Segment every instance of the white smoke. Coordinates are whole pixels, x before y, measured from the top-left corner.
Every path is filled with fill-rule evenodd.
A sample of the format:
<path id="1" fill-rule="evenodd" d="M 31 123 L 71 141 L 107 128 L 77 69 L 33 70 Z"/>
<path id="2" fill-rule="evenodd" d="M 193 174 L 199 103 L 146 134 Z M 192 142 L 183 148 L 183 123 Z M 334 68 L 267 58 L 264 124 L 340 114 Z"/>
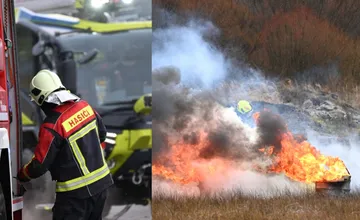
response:
<path id="1" fill-rule="evenodd" d="M 224 55 L 214 47 L 206 41 L 204 35 L 208 34 L 212 32 L 217 33 L 217 30 L 209 23 L 202 23 L 192 22 L 185 26 L 176 26 L 154 31 L 153 36 L 153 53 L 152 58 L 153 70 L 164 67 L 171 66 L 178 68 L 181 75 L 181 84 L 202 91 L 207 90 L 211 91 L 227 78 L 229 71 L 234 71 L 229 61 L 226 60 Z M 214 191 L 231 191 L 241 189 L 242 193 L 254 195 L 259 194 L 265 195 L 279 192 L 279 190 L 286 190 L 294 192 L 299 188 L 299 183 L 295 183 L 282 176 L 275 176 L 271 177 L 261 174 L 248 171 L 241 165 L 232 170 L 228 170 L 226 173 L 216 174 L 218 176 L 212 176 L 204 182 L 206 188 Z M 153 190 L 153 195 L 166 193 L 167 194 L 198 195 L 200 188 L 196 185 L 182 186 L 154 179 Z M 252 85 L 258 86 L 266 84 L 255 70 L 245 69 L 238 69 L 237 72 L 251 72 L 257 77 L 248 78 L 239 82 L 233 82 L 233 86 L 239 90 L 232 90 L 232 93 L 241 92 L 239 88 L 243 88 L 243 91 L 250 91 Z M 249 139 L 253 141 L 256 136 L 255 131 L 248 128 Z M 230 94 L 218 94 L 227 99 Z M 227 118 L 237 118 L 229 112 Z M 277 95 L 276 91 L 272 88 L 273 96 Z M 173 88 L 175 91 L 178 87 Z M 154 99 L 158 99 L 155 95 Z M 156 108 L 161 108 L 157 105 Z"/>
<path id="2" fill-rule="evenodd" d="M 208 192 L 202 191 L 202 188 L 195 184 L 182 185 L 170 182 L 159 180 L 155 178 L 153 181 L 153 196 L 189 197 L 200 196 L 214 196 L 221 195 L 221 197 L 241 194 L 241 195 L 254 197 L 269 198 L 276 196 L 287 195 L 298 195 L 309 192 L 313 190 L 314 185 L 308 185 L 303 183 L 290 181 L 283 175 L 268 176 L 247 170 L 235 169 L 228 172 L 232 174 L 231 178 L 224 178 L 224 175 L 218 176 L 218 179 L 214 179 L 205 183 L 207 188 Z M 218 185 L 222 183 L 224 185 Z"/>
<path id="3" fill-rule="evenodd" d="M 23 185 L 27 190 L 24 195 L 24 204 L 23 215 L 24 219 L 29 220 L 37 220 L 41 219 L 43 220 L 47 220 L 52 218 L 52 210 L 46 210 L 36 209 L 36 206 L 40 204 L 48 204 L 54 202 L 55 194 L 55 182 L 52 182 L 50 173 L 48 172 L 42 176 L 27 183 Z M 23 151 L 23 162 L 27 163 L 32 158 L 33 154 L 28 148 Z"/>
<path id="4" fill-rule="evenodd" d="M 153 69 L 166 66 L 175 66 L 180 69 L 182 83 L 187 85 L 196 86 L 206 89 L 209 89 L 222 80 L 224 80 L 231 65 L 226 60 L 222 53 L 217 50 L 216 48 L 205 42 L 204 35 L 209 34 L 216 33 L 219 31 L 210 23 L 200 23 L 192 22 L 187 26 L 176 26 L 161 30 L 154 31 L 153 36 L 152 65 Z"/>

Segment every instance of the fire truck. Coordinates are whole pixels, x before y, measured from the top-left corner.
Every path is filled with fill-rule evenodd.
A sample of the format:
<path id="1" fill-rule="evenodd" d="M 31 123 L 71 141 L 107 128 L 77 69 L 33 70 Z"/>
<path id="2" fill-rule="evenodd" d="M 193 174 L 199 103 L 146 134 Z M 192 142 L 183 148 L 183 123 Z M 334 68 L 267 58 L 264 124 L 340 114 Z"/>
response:
<path id="1" fill-rule="evenodd" d="M 14 4 L 13 0 L 1 0 L 0 23 L 0 167 L 1 171 L 0 180 L 0 219 L 9 220 L 22 220 L 23 196 L 24 191 L 19 183 L 13 176 L 16 176 L 17 172 L 22 164 L 21 150 L 22 146 L 21 117 L 19 97 L 17 56 L 16 45 L 12 42 L 16 42 L 14 10 Z"/>

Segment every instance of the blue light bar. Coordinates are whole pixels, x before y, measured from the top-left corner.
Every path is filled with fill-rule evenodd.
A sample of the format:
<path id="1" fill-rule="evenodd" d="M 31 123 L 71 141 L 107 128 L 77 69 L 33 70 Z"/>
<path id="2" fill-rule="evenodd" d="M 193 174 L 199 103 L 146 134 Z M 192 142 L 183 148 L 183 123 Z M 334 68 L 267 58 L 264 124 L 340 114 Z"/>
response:
<path id="1" fill-rule="evenodd" d="M 35 23 L 43 23 L 56 25 L 69 26 L 78 24 L 80 21 L 80 19 L 72 17 L 59 14 L 44 14 L 36 13 L 32 11 L 22 7 L 21 7 L 19 8 L 18 9 L 17 16 L 17 20 L 27 20 L 31 21 Z"/>

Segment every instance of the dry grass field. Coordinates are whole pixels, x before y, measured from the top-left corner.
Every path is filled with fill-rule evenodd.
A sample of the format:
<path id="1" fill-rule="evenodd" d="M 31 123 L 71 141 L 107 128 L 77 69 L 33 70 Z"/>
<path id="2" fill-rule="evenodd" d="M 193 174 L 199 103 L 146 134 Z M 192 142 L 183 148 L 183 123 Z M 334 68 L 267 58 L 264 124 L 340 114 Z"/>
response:
<path id="1" fill-rule="evenodd" d="M 240 196 L 234 196 L 228 199 L 222 198 L 171 198 L 160 196 L 154 196 L 152 204 L 152 218 L 155 220 L 218 220 L 277 220 L 281 219 L 288 220 L 353 220 L 360 219 L 360 192 L 356 192 L 342 197 L 337 197 L 312 193 L 300 196 L 295 196 L 287 195 L 275 198 L 262 199 L 260 198 L 252 198 Z"/>

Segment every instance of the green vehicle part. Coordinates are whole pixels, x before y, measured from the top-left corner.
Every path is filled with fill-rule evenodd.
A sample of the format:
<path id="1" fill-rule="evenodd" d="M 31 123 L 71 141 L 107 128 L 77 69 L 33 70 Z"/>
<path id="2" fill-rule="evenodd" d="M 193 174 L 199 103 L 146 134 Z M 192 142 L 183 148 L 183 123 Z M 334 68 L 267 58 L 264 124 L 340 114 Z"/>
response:
<path id="1" fill-rule="evenodd" d="M 110 173 L 115 174 L 119 169 L 128 159 L 136 150 L 143 150 L 152 148 L 152 129 L 142 129 L 130 130 L 126 129 L 116 136 L 115 141 L 115 145 L 112 151 L 106 161 L 117 161 L 113 167 L 110 167 Z M 151 101 L 152 96 L 151 94 L 147 94 L 140 97 L 135 103 L 133 108 L 136 113 L 142 115 L 146 115 L 150 114 L 152 109 L 152 105 Z"/>
<path id="2" fill-rule="evenodd" d="M 85 5 L 86 0 L 76 0 L 75 3 L 75 8 L 78 9 L 82 9 L 86 6 Z"/>
<path id="3" fill-rule="evenodd" d="M 62 27 L 66 27 L 81 30 L 90 30 L 94 32 L 103 33 L 108 33 L 122 31 L 136 30 L 137 29 L 152 28 L 152 21 L 136 21 L 132 22 L 112 23 L 102 23 L 93 21 L 83 20 L 79 20 L 81 21 L 77 24 L 73 25 L 58 25 L 56 26 Z M 49 23 L 45 21 L 31 21 L 38 24 L 50 25 L 54 25 L 53 23 Z"/>
<path id="4" fill-rule="evenodd" d="M 79 21 L 77 24 L 73 25 L 62 24 L 58 23 L 59 24 L 54 25 L 54 23 L 43 21 L 45 20 L 31 20 L 33 23 L 47 25 L 53 25 L 55 26 L 75 29 L 82 30 L 87 31 L 85 30 L 90 30 L 93 32 L 103 33 L 107 33 L 123 31 L 135 30 L 137 29 L 152 28 L 152 21 L 138 21 L 128 22 L 108 23 L 104 23 L 93 21 L 79 19 Z M 64 15 L 60 15 L 64 17 L 68 17 Z M 54 14 L 54 16 L 59 16 L 56 14 Z M 70 17 L 68 18 L 72 18 L 74 17 Z"/>
<path id="5" fill-rule="evenodd" d="M 129 22 L 115 23 L 103 23 L 85 20 L 80 20 L 79 24 L 73 25 L 72 28 L 84 30 L 86 30 L 90 29 L 95 32 L 104 33 L 133 30 L 148 28 L 152 28 L 152 21 Z"/>
<path id="6" fill-rule="evenodd" d="M 151 129 L 141 129 L 139 130 L 123 130 L 121 134 L 118 134 L 115 140 L 116 142 L 115 146 L 108 158 L 108 161 L 116 161 L 115 166 L 110 167 L 110 171 L 113 175 L 121 167 L 134 152 L 134 150 L 148 149 L 152 149 L 152 133 Z"/>
<path id="7" fill-rule="evenodd" d="M 134 111 L 139 114 L 147 115 L 151 113 L 152 108 L 150 107 L 152 106 L 151 99 L 151 94 L 147 94 L 139 98 L 136 102 L 134 106 Z"/>
<path id="8" fill-rule="evenodd" d="M 22 113 L 22 124 L 26 126 L 31 126 L 35 124 L 34 121 L 33 121 L 24 113 Z"/>

